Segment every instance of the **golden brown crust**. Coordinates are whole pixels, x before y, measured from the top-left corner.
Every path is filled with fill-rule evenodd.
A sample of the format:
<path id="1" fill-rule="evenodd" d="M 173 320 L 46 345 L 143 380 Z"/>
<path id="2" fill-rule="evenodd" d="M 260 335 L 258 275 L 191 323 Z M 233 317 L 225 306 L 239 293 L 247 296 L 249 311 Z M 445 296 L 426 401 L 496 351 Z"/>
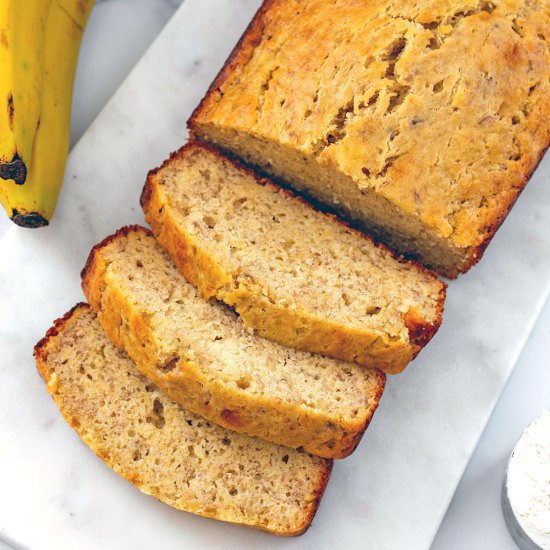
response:
<path id="1" fill-rule="evenodd" d="M 322 473 L 319 480 L 318 485 L 315 491 L 315 497 L 310 506 L 309 512 L 305 518 L 301 529 L 294 532 L 289 532 L 284 535 L 289 537 L 294 536 L 301 536 L 308 530 L 311 525 L 319 507 L 323 495 L 331 475 L 333 464 L 332 460 L 325 460 L 325 468 Z"/>
<path id="2" fill-rule="evenodd" d="M 178 372 L 164 371 L 151 359 L 156 356 L 154 333 L 138 312 L 134 311 L 129 301 L 115 288 L 108 287 L 105 280 L 108 265 L 102 253 L 102 249 L 115 241 L 134 232 L 150 235 L 148 231 L 139 226 L 124 227 L 94 247 L 82 272 L 82 286 L 92 308 L 98 313 L 98 317 L 106 333 L 115 346 L 124 348 L 137 365 L 141 372 L 186 408 L 226 428 L 254 435 L 294 448 L 303 447 L 307 452 L 327 458 L 344 458 L 354 451 L 374 414 L 384 389 L 385 377 L 383 373 L 373 370 L 372 374 L 377 380 L 374 396 L 368 387 L 364 390 L 369 394 L 369 404 L 355 419 L 341 419 L 320 411 L 309 411 L 297 405 L 262 396 L 253 397 L 246 400 L 232 388 L 205 378 L 193 363 L 178 357 Z"/>
<path id="3" fill-rule="evenodd" d="M 548 142 L 545 148 L 539 151 L 538 156 L 536 160 L 525 174 L 522 181 L 519 184 L 517 192 L 513 197 L 508 204 L 504 204 L 500 209 L 495 209 L 492 220 L 488 225 L 488 229 L 484 240 L 476 247 L 470 248 L 464 264 L 458 270 L 444 274 L 450 278 L 453 279 L 466 272 L 478 263 L 481 259 L 486 249 L 494 237 L 497 231 L 504 222 L 537 168 L 544 157 L 550 145 L 550 129 Z"/>
<path id="4" fill-rule="evenodd" d="M 48 391 L 58 406 L 61 413 L 67 422 L 79 435 L 94 453 L 119 475 L 147 494 L 176 507 L 174 503 L 169 503 L 161 492 L 156 491 L 135 472 L 123 468 L 113 460 L 108 450 L 98 447 L 92 437 L 87 431 L 83 431 L 83 423 L 78 419 L 79 411 L 72 410 L 59 393 L 57 381 L 53 375 L 53 371 L 48 362 L 48 352 L 50 347 L 55 348 L 57 337 L 62 335 L 81 316 L 90 311 L 90 306 L 85 303 L 79 303 L 55 322 L 44 337 L 35 345 L 34 354 L 38 371 L 45 382 Z M 238 525 L 243 525 L 265 531 L 278 536 L 287 537 L 300 536 L 310 527 L 318 508 L 331 473 L 333 464 L 332 460 L 322 459 L 319 476 L 312 500 L 308 504 L 303 522 L 296 529 L 289 531 L 271 529 L 263 525 L 247 524 L 236 521 L 223 520 Z M 206 517 L 218 519 L 215 515 L 196 510 L 185 509 L 180 506 L 182 510 Z"/>
<path id="5" fill-rule="evenodd" d="M 325 170 L 338 170 L 353 188 L 368 189 L 393 205 L 416 230 L 440 239 L 450 259 L 438 264 L 432 256 L 431 267 L 452 279 L 476 264 L 527 183 L 550 143 L 550 97 L 548 33 L 550 26 L 550 12 L 545 4 L 518 0 L 510 2 L 423 1 L 413 7 L 405 1 L 384 1 L 374 8 L 369 4 L 336 0 L 329 2 L 310 1 L 297 5 L 289 0 L 266 1 L 189 121 L 191 135 L 198 137 L 201 124 L 235 132 L 235 141 L 248 134 L 267 144 L 275 142 L 315 159 Z M 397 247 L 402 225 L 389 225 L 383 232 L 379 220 L 370 227 L 383 239 L 394 230 L 393 244 Z M 405 244 L 399 251 L 430 264 L 429 254 Z M 369 47 L 354 29 L 365 24 L 373 31 Z M 332 25 L 331 16 L 340 8 L 342 17 Z M 261 159 L 246 159 L 264 168 Z M 393 35 L 395 48 L 386 49 Z M 370 111 L 369 97 L 378 106 Z M 293 73 L 303 68 L 301 79 Z M 380 153 L 379 165 L 373 159 Z M 350 68 L 338 72 L 340 65 Z"/>
<path id="6" fill-rule="evenodd" d="M 52 326 L 47 331 L 45 336 L 38 341 L 34 348 L 34 356 L 37 362 L 38 369 L 43 379 L 47 382 L 45 377 L 47 373 L 45 369 L 45 363 L 48 358 L 48 346 L 53 338 L 54 338 L 66 329 L 67 324 L 75 317 L 90 308 L 90 306 L 83 302 L 79 302 L 63 315 L 54 321 Z"/>
<path id="7" fill-rule="evenodd" d="M 242 64 L 251 56 L 255 48 L 261 41 L 264 33 L 263 22 L 268 11 L 277 0 L 265 0 L 262 4 L 240 38 L 199 104 L 192 113 L 188 123 L 190 138 L 191 140 L 193 136 L 193 128 L 197 119 L 207 107 L 212 97 L 216 93 L 223 82 Z M 152 170 L 153 175 L 157 170 Z"/>
<path id="8" fill-rule="evenodd" d="M 132 233 L 140 232 L 146 235 L 153 236 L 152 232 L 148 229 L 137 224 L 132 224 L 127 226 L 124 226 L 112 234 L 106 237 L 100 242 L 93 247 L 88 257 L 84 267 L 81 271 L 80 275 L 82 279 L 86 278 L 87 274 L 92 268 L 92 262 L 95 256 L 94 252 L 105 247 L 119 237 L 124 237 Z"/>
<path id="9" fill-rule="evenodd" d="M 101 261 L 99 255 L 95 253 L 102 249 L 118 238 L 127 236 L 131 233 L 141 233 L 145 235 L 153 236 L 152 232 L 148 229 L 136 224 L 121 227 L 113 234 L 106 237 L 100 242 L 93 247 L 80 274 L 84 292 L 92 308 L 96 310 L 99 308 L 102 288 L 98 282 L 97 277 L 104 269 L 104 263 L 96 266 L 96 262 Z"/>
<path id="10" fill-rule="evenodd" d="M 238 160 L 227 157 L 211 146 L 200 142 L 190 142 L 176 152 L 160 167 L 150 172 L 142 193 L 140 203 L 158 241 L 168 252 L 186 279 L 197 287 L 205 299 L 215 297 L 234 307 L 241 315 L 245 323 L 257 330 L 260 335 L 284 345 L 313 352 L 322 353 L 336 358 L 380 369 L 387 373 L 394 374 L 401 372 L 436 333 L 441 323 L 446 292 L 446 284 L 438 280 L 434 274 L 415 262 L 403 260 L 382 244 L 377 244 L 368 236 L 355 229 L 331 214 L 325 214 L 331 220 L 345 227 L 370 244 L 390 254 L 393 258 L 414 268 L 428 277 L 430 281 L 440 285 L 438 304 L 434 319 L 428 321 L 418 314 L 414 315 L 415 323 L 411 322 L 412 309 L 405 317 L 404 321 L 409 333 L 409 341 L 386 341 L 368 331 L 350 328 L 324 319 L 311 318 L 307 313 L 275 303 L 241 283 L 236 291 L 228 292 L 219 290 L 230 287 L 232 275 L 227 272 L 202 250 L 180 227 L 163 195 L 157 178 L 160 171 L 176 161 L 201 150 L 207 151 L 222 162 L 232 164 L 253 178 L 259 184 L 282 192 L 290 198 L 313 210 L 313 206 L 301 197 L 260 176 Z M 309 323 L 300 340 L 296 339 L 295 327 L 299 325 L 303 330 L 305 319 Z"/>
<path id="11" fill-rule="evenodd" d="M 417 345 L 418 350 L 415 354 L 415 357 L 420 351 L 433 337 L 440 327 L 442 320 L 447 284 L 440 289 L 438 304 L 438 309 L 436 315 L 436 321 L 428 324 L 423 317 L 416 312 L 416 310 L 409 310 L 405 316 L 405 323 L 409 332 L 409 336 L 412 342 Z"/>
<path id="12" fill-rule="evenodd" d="M 350 456 L 356 449 L 370 424 L 374 415 L 374 411 L 368 419 L 361 431 L 355 434 L 352 434 L 344 440 L 347 444 L 347 447 L 343 442 L 342 446 L 345 450 L 342 457 Z M 373 400 L 377 403 L 379 403 L 381 399 L 386 386 L 387 378 L 383 372 L 379 371 L 377 373 L 379 380 L 379 384 Z"/>

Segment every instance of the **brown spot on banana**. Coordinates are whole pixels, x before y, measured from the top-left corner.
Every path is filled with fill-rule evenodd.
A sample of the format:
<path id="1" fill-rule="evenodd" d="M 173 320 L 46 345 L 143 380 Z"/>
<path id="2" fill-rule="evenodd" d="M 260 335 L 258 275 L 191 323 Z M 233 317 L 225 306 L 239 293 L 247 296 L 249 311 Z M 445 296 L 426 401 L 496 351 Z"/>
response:
<path id="1" fill-rule="evenodd" d="M 39 212 L 34 212 L 20 213 L 15 209 L 13 209 L 11 220 L 17 225 L 28 228 L 36 228 L 43 227 L 49 225 L 49 221 L 42 216 Z"/>
<path id="2" fill-rule="evenodd" d="M 13 180 L 17 185 L 21 185 L 25 183 L 27 175 L 27 168 L 23 160 L 19 156 L 18 154 L 15 154 L 11 162 L 0 163 L 0 179 L 7 180 Z"/>
<path id="3" fill-rule="evenodd" d="M 4 29 L 3 28 L 0 32 L 0 44 L 7 49 L 9 48 L 9 44 L 8 39 L 6 33 Z"/>
<path id="4" fill-rule="evenodd" d="M 10 129 L 11 130 L 13 131 L 14 105 L 13 94 L 12 96 L 11 92 L 8 96 L 7 105 Z"/>
<path id="5" fill-rule="evenodd" d="M 78 0 L 77 5 L 77 10 L 79 11 L 81 16 L 84 16 L 86 13 L 88 9 L 88 1 L 86 0 Z"/>

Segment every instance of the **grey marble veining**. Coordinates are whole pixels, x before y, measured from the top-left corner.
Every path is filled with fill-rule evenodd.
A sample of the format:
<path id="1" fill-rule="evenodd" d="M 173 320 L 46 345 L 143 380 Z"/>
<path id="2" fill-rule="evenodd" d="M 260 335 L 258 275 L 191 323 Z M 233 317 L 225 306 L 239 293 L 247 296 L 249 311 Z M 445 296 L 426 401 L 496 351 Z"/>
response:
<path id="1" fill-rule="evenodd" d="M 265 534 L 178 512 L 144 495 L 113 473 L 85 447 L 61 418 L 35 370 L 30 350 L 54 319 L 82 298 L 78 274 L 92 245 L 123 224 L 143 221 L 137 201 L 147 170 L 158 164 L 185 140 L 185 122 L 258 5 L 259 0 L 188 0 L 72 152 L 58 214 L 50 228 L 35 232 L 12 228 L 0 242 L 0 348 L 4 351 L 0 363 L 0 531 L 24 546 L 40 549 L 136 548 L 237 549 L 276 548 L 427 549 L 467 462 L 547 294 L 550 278 L 550 220 L 548 216 L 550 161 L 546 158 L 478 267 L 450 285 L 443 327 L 430 345 L 402 375 L 391 378 L 381 406 L 358 451 L 347 460 L 338 462 L 313 527 L 300 539 L 280 540 Z"/>

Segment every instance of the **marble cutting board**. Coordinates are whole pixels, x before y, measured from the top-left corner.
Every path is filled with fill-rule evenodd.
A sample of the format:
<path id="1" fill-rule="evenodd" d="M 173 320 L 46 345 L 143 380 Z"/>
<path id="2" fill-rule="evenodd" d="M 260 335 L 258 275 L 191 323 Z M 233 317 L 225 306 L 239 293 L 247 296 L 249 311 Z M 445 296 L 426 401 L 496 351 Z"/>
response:
<path id="1" fill-rule="evenodd" d="M 350 458 L 337 464 L 313 527 L 302 538 L 283 540 L 256 531 L 228 525 L 176 511 L 143 494 L 115 474 L 91 453 L 62 419 L 35 369 L 31 348 L 55 319 L 81 299 L 79 272 L 92 245 L 123 224 L 144 221 L 137 201 L 146 173 L 186 140 L 185 122 L 260 3 L 256 0 L 187 0 L 70 155 L 60 206 L 51 227 L 41 230 L 10 229 L 0 243 L 0 536 L 14 545 L 34 549 L 210 549 L 331 548 L 392 550 L 428 548 L 466 465 L 548 293 L 550 284 L 550 186 L 550 158 L 545 159 L 478 267 L 450 285 L 443 327 L 430 345 L 404 374 L 391 378 L 381 406 L 358 451 Z"/>

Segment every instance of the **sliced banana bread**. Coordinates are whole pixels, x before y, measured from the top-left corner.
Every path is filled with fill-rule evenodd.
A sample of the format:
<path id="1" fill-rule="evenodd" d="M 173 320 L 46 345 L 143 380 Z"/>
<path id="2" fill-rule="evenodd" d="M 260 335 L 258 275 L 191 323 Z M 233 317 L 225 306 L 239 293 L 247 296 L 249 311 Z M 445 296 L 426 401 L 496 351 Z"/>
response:
<path id="1" fill-rule="evenodd" d="M 359 223 L 400 253 L 409 254 L 451 278 L 471 267 L 478 259 L 517 198 L 550 143 L 550 12 L 548 0 L 303 0 L 266 0 L 189 123 L 194 136 L 216 143 Z"/>
<path id="2" fill-rule="evenodd" d="M 187 280 L 197 287 L 205 298 L 215 297 L 234 307 L 247 325 L 263 336 L 287 346 L 328 355 L 348 361 L 379 368 L 389 373 L 401 372 L 440 327 L 446 286 L 431 273 L 410 262 L 399 262 L 385 248 L 375 246 L 370 239 L 339 222 L 332 216 L 315 211 L 307 203 L 267 181 L 259 179 L 250 171 L 205 145 L 191 143 L 172 156 L 161 168 L 150 174 L 142 195 L 141 203 L 155 236 L 172 257 Z"/>
<path id="3" fill-rule="evenodd" d="M 181 408 L 139 373 L 132 362 L 109 342 L 94 314 L 87 304 L 80 304 L 56 323 L 34 349 L 37 366 L 62 414 L 89 447 L 115 471 L 143 491 L 176 508 L 204 516 L 258 528 L 283 536 L 300 535 L 310 525 L 329 477 L 332 465 L 331 461 L 223 429 Z"/>
<path id="4" fill-rule="evenodd" d="M 107 334 L 116 346 L 125 348 L 141 372 L 187 409 L 223 426 L 295 448 L 300 447 L 320 456 L 342 458 L 354 450 L 377 407 L 384 388 L 385 376 L 379 371 L 287 348 L 255 335 L 246 328 L 234 312 L 220 302 L 206 303 L 178 271 L 168 256 L 146 229 L 135 226 L 121 230 L 95 247 L 82 274 L 84 292 Z"/>

